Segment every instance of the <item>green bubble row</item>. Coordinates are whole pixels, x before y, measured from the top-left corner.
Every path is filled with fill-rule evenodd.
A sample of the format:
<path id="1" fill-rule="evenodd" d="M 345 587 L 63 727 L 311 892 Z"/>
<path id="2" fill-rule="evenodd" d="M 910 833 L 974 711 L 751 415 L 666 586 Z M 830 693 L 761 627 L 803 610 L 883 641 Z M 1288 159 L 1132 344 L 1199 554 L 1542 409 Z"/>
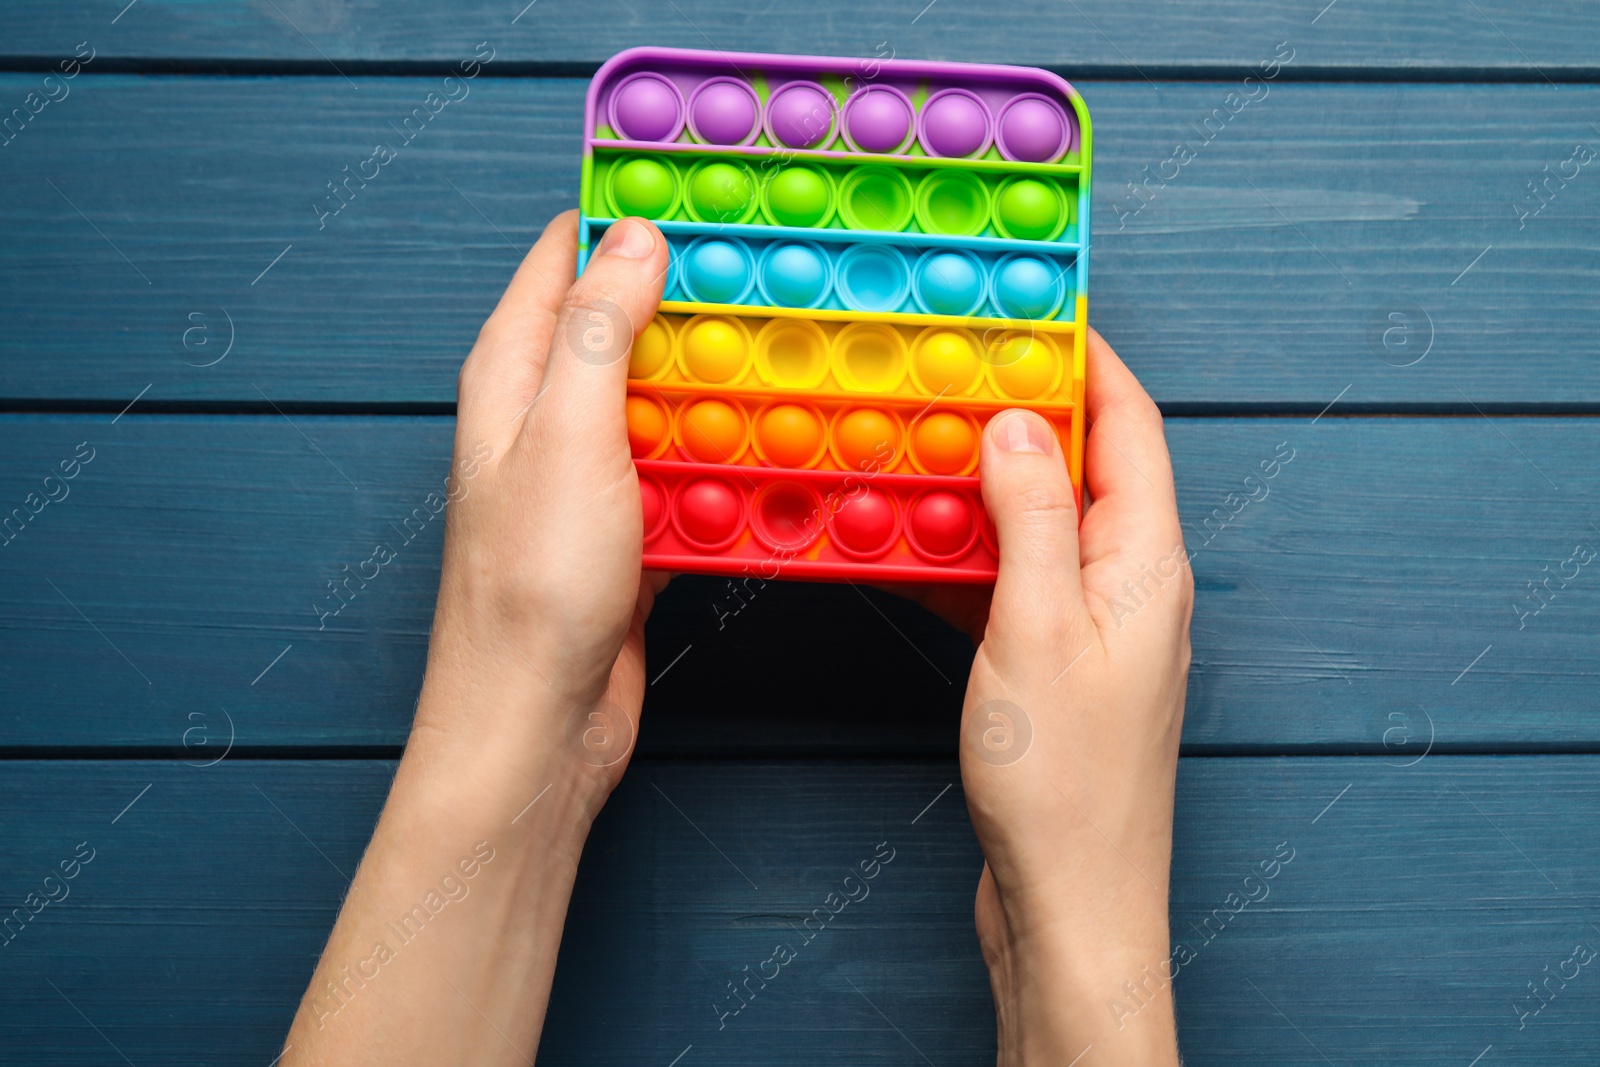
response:
<path id="1" fill-rule="evenodd" d="M 876 163 L 855 165 L 809 161 L 752 166 L 741 159 L 713 158 L 678 160 L 659 154 L 596 155 L 589 214 L 607 217 L 637 216 L 659 221 L 689 221 L 713 224 L 748 224 L 971 236 L 987 235 L 1019 240 L 1056 241 L 1075 220 L 1075 189 L 1055 178 L 1028 174 L 990 176 L 963 169 L 899 167 Z"/>

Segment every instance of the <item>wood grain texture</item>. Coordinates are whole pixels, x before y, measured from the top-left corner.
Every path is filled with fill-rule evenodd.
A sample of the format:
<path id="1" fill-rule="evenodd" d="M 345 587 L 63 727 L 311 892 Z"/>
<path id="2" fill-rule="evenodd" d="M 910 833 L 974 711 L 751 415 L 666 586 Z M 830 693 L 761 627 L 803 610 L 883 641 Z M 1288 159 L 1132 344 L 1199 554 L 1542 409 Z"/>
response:
<path id="1" fill-rule="evenodd" d="M 7 55 L 49 57 L 87 36 L 108 56 L 156 63 L 175 60 L 304 65 L 326 71 L 338 64 L 452 61 L 488 38 L 506 63 L 592 68 L 621 48 L 643 45 L 868 56 L 888 53 L 937 59 L 1046 65 L 1074 72 L 1162 75 L 1168 71 L 1249 67 L 1279 40 L 1295 41 L 1319 67 L 1391 72 L 1543 72 L 1552 76 L 1595 67 L 1600 20 L 1589 7 L 1546 0 L 1522 4 L 1493 0 L 1465 7 L 1439 0 L 1347 0 L 1287 5 L 1266 0 L 1231 0 L 1202 4 L 1171 0 L 1131 6 L 1110 0 L 1039 0 L 993 5 L 966 0 L 817 8 L 791 4 L 752 5 L 731 0 L 543 0 L 525 7 L 522 0 L 471 0 L 449 5 L 368 0 L 331 5 L 308 0 L 248 4 L 144 1 L 111 24 L 115 9 L 78 1 L 12 0 L 4 5 Z"/>
<path id="2" fill-rule="evenodd" d="M 445 472 L 453 422 L 443 417 L 123 416 L 14 415 L 0 419 L 0 502 L 22 507 L 48 471 L 88 441 L 95 458 L 0 551 L 0 746 L 179 746 L 196 713 L 217 745 L 231 716 L 239 746 L 396 745 L 404 740 L 420 677 L 436 582 L 442 518 L 418 519 Z M 1170 419 L 1168 428 L 1198 590 L 1186 739 L 1192 751 L 1326 749 L 1418 753 L 1431 737 L 1440 749 L 1600 744 L 1600 563 L 1576 558 L 1600 550 L 1599 425 L 1587 418 L 1340 418 L 1317 419 Z M 965 639 L 907 603 L 848 587 L 773 583 L 738 610 L 723 581 L 682 579 L 661 599 L 649 631 L 651 690 L 641 744 L 654 753 L 950 753 L 971 649 Z M 345 586 L 343 610 L 328 587 L 370 556 L 380 540 L 399 555 L 364 587 Z M 1140 602 L 1164 593 L 1153 578 L 1119 598 L 1118 617 L 1135 626 Z"/>
<path id="3" fill-rule="evenodd" d="M 0 206 L 0 323 L 10 342 L 0 360 L 0 402 L 119 408 L 149 384 L 146 403 L 237 405 L 449 405 L 457 368 L 523 251 L 549 217 L 576 202 L 583 80 L 478 79 L 407 143 L 397 130 L 441 78 L 362 78 L 359 91 L 338 77 L 261 78 L 82 76 L 0 153 L 7 198 Z M 1098 133 L 1090 316 L 1169 411 L 1317 411 L 1338 397 L 1344 410 L 1600 410 L 1600 369 L 1592 333 L 1592 295 L 1599 283 L 1600 161 L 1578 168 L 1538 214 L 1519 221 L 1516 204 L 1584 144 L 1600 150 L 1595 87 L 1276 84 L 1226 121 L 1229 83 L 1097 83 L 1087 90 Z M 380 141 L 400 152 L 334 216 L 328 184 L 356 171 Z M 39 76 L 0 75 L 0 99 L 23 98 Z M 1179 141 L 1195 154 L 1186 164 L 1171 163 Z"/>
<path id="4" fill-rule="evenodd" d="M 1600 978 L 1587 966 L 1519 1031 L 1514 1003 L 1582 944 L 1600 949 L 1593 904 L 1600 891 L 1600 858 L 1586 821 L 1600 804 L 1600 765 L 1585 757 L 1432 757 L 1404 770 L 1378 759 L 1195 759 L 1179 766 L 1172 933 L 1195 953 L 1175 982 L 1186 1064 L 1268 1065 L 1383 1062 L 1462 1067 L 1492 1043 L 1502 1063 L 1564 1064 L 1600 1039 Z M 981 864 L 953 763 L 639 762 L 632 768 L 592 834 L 573 900 L 540 1064 L 668 1063 L 692 1044 L 683 1064 L 921 1063 L 917 1049 L 941 1067 L 993 1063 L 992 1004 L 972 928 L 971 900 Z M 390 763 L 227 762 L 201 770 L 170 762 L 10 762 L 0 766 L 0 900 L 20 903 L 82 841 L 95 850 L 59 903 L 48 905 L 1 948 L 0 981 L 9 1009 L 0 1020 L 0 1061 L 122 1063 L 191 1064 L 269 1062 L 280 1042 L 389 784 Z M 893 852 L 869 890 L 805 943 L 795 927 L 884 842 Z M 721 1029 L 712 1003 L 785 941 L 798 957 Z"/>

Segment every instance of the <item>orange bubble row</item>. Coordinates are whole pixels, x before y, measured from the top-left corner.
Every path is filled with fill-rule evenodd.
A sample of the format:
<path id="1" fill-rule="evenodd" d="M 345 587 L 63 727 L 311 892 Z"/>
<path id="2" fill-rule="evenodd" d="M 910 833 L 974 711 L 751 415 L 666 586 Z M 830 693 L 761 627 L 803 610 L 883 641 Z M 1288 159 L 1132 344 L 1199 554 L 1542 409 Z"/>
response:
<path id="1" fill-rule="evenodd" d="M 923 404 L 920 399 L 898 398 L 869 403 L 828 397 L 747 392 L 735 390 L 691 391 L 634 383 L 625 402 L 630 446 L 636 459 L 678 459 L 709 464 L 755 465 L 784 468 L 968 476 L 977 471 L 983 427 L 1004 405 L 994 403 L 979 405 Z M 1071 408 L 1054 405 L 1041 413 L 1053 421 L 1065 454 L 1071 439 Z"/>
<path id="2" fill-rule="evenodd" d="M 724 385 L 760 385 L 794 390 L 931 397 L 970 397 L 1034 403 L 1072 399 L 1071 333 L 1020 326 L 999 326 L 984 331 L 953 323 L 914 326 L 874 321 L 841 322 L 797 317 L 751 318 L 714 314 L 685 316 L 658 314 L 633 341 L 629 375 L 636 380 Z"/>

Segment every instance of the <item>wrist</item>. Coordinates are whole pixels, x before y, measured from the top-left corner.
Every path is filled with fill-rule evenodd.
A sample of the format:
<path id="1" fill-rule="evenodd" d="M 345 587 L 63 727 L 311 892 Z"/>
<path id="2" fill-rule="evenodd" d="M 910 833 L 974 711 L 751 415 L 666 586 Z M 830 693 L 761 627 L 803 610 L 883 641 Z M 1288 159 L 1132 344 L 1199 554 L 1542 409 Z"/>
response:
<path id="1" fill-rule="evenodd" d="M 1090 957 L 1079 946 L 1045 949 L 1033 945 L 1013 954 L 1002 966 L 991 969 L 991 983 L 996 1003 L 1000 1067 L 1052 1067 L 1073 1063 L 1092 1047 L 1094 1064 L 1134 1067 L 1166 1067 L 1177 1064 L 1175 1025 L 1167 953 L 1148 956 L 1129 952 Z"/>
<path id="2" fill-rule="evenodd" d="M 424 987 L 434 996 L 442 973 L 470 1003 L 499 1016 L 493 997 L 531 984 L 546 987 L 586 836 L 605 794 L 582 775 L 557 743 L 511 756 L 492 725 L 476 732 L 427 724 L 455 717 L 435 704 L 456 692 L 430 669 L 417 721 L 377 827 L 341 910 L 341 915 L 296 1022 L 305 1038 L 338 1020 L 343 1038 L 361 1044 L 415 1020 L 393 1017 L 393 1008 Z M 388 991 L 387 998 L 361 995 L 372 981 Z M 493 688 L 480 678 L 471 692 L 487 700 Z"/>
<path id="3" fill-rule="evenodd" d="M 465 657 L 432 653 L 396 785 L 411 787 L 425 804 L 471 812 L 472 821 L 504 829 L 540 825 L 541 831 L 582 840 L 615 783 L 631 746 L 636 718 L 605 702 L 593 703 L 557 690 L 526 663 L 503 660 L 491 663 Z"/>
<path id="4" fill-rule="evenodd" d="M 1070 1064 L 1092 1046 L 1095 1055 L 1085 1062 L 1161 1067 L 1178 1064 L 1171 988 L 1170 937 L 1164 900 L 1124 901 L 1107 909 L 1080 908 L 1064 912 L 1014 904 L 991 911 L 988 923 L 980 900 L 979 934 L 996 1005 L 1001 1067 Z"/>

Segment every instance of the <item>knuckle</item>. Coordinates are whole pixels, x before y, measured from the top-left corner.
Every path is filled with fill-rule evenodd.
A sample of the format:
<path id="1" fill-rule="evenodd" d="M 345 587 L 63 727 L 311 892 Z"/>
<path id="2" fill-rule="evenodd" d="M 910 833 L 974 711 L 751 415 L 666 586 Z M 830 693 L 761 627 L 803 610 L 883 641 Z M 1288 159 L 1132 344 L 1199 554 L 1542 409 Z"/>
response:
<path id="1" fill-rule="evenodd" d="M 1076 514 L 1076 505 L 1071 493 L 1066 487 L 1056 484 L 1039 484 L 1035 483 L 1019 488 L 1013 494 L 1012 501 L 1016 514 L 1025 521 L 1033 523 L 1052 523 Z"/>
<path id="2" fill-rule="evenodd" d="M 563 297 L 560 306 L 561 313 L 568 317 L 596 312 L 608 315 L 625 313 L 622 303 L 628 299 L 628 289 L 608 278 L 596 276 L 597 271 L 581 275 Z"/>
<path id="3" fill-rule="evenodd" d="M 582 290 L 575 288 L 563 298 L 559 320 L 564 324 L 559 332 L 566 347 L 583 361 L 598 365 L 608 364 L 627 354 L 633 343 L 633 323 L 628 311 L 603 290 Z"/>
<path id="4" fill-rule="evenodd" d="M 1164 435 L 1164 419 L 1158 406 L 1148 394 L 1141 391 L 1120 398 L 1105 411 L 1101 412 L 1098 422 L 1104 422 L 1108 415 L 1115 415 L 1114 421 L 1124 423 L 1124 432 L 1131 431 L 1139 435 L 1150 434 Z"/>
<path id="5" fill-rule="evenodd" d="M 481 358 L 476 347 L 462 363 L 458 371 L 456 382 L 458 399 L 473 395 L 481 375 Z"/>

